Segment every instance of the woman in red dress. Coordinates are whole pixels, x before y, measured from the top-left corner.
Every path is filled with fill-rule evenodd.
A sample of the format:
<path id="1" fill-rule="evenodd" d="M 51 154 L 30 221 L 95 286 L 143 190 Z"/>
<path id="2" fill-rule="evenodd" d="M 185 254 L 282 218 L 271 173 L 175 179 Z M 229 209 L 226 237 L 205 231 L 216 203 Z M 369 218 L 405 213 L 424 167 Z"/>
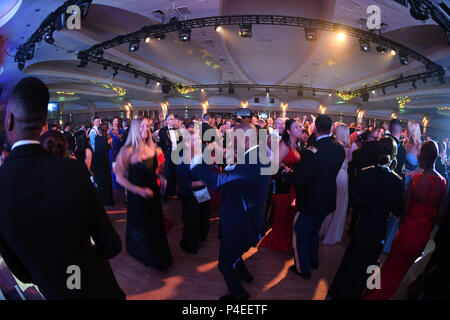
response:
<path id="1" fill-rule="evenodd" d="M 280 178 L 275 183 L 276 190 L 272 198 L 272 202 L 274 218 L 271 230 L 267 236 L 265 236 L 259 247 L 271 248 L 269 249 L 287 252 L 292 252 L 292 227 L 294 214 L 296 210 L 295 200 L 296 194 L 294 186 L 286 184 L 282 185 Z M 288 119 L 285 124 L 285 128 L 279 146 L 279 152 L 280 166 L 288 167 L 293 170 L 300 161 L 300 155 L 297 144 L 302 133 L 302 129 L 296 120 Z"/>
<path id="2" fill-rule="evenodd" d="M 395 293 L 408 270 L 417 258 L 420 257 L 429 239 L 432 230 L 432 226 L 437 210 L 444 205 L 444 196 L 446 192 L 446 181 L 434 168 L 438 147 L 434 141 L 429 141 L 422 145 L 418 159 L 420 168 L 424 169 L 423 173 L 413 175 L 407 189 L 406 201 L 404 214 L 400 222 L 400 227 L 396 236 L 393 241 L 390 253 L 386 261 L 381 270 L 381 288 L 366 291 L 362 298 L 366 300 L 390 300 Z"/>

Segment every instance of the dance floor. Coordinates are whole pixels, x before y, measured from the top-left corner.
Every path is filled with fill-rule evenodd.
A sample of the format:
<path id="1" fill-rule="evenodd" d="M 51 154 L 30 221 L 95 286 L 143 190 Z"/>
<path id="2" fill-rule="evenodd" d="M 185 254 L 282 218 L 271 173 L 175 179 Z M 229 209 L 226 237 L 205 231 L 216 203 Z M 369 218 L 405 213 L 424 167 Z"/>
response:
<path id="1" fill-rule="evenodd" d="M 211 212 L 210 232 L 207 241 L 201 245 L 196 255 L 189 254 L 180 249 L 179 244 L 182 235 L 181 212 L 181 206 L 179 200 L 173 199 L 164 204 L 164 214 L 173 226 L 167 235 L 173 258 L 173 264 L 166 272 L 160 272 L 151 267 L 146 267 L 126 253 L 125 243 L 126 209 L 122 204 L 108 210 L 108 214 L 115 228 L 123 240 L 123 249 L 121 253 L 110 261 L 119 284 L 127 295 L 127 299 L 176 300 L 215 300 L 228 293 L 225 283 L 217 267 L 219 246 L 218 231 L 218 208 Z M 331 282 L 338 267 L 349 240 L 346 236 L 342 243 L 332 246 L 320 244 L 320 266 L 318 270 L 313 270 L 311 280 L 304 280 L 287 269 L 294 263 L 292 254 L 279 252 L 264 248 L 253 248 L 244 255 L 245 263 L 255 279 L 251 284 L 243 283 L 250 295 L 250 299 L 259 300 L 321 300 L 325 299 L 328 287 Z M 404 296 L 406 287 L 424 267 L 424 262 L 428 259 L 424 259 L 413 267 L 405 279 L 394 298 L 401 300 Z"/>
<path id="2" fill-rule="evenodd" d="M 164 205 L 164 215 L 172 226 L 167 235 L 173 258 L 173 264 L 166 272 L 160 272 L 153 268 L 145 266 L 127 254 L 125 244 L 126 212 L 126 206 L 116 192 L 116 206 L 106 208 L 114 227 L 122 238 L 123 246 L 121 253 L 110 261 L 117 280 L 129 300 L 215 300 L 228 293 L 225 283 L 217 267 L 219 246 L 218 231 L 218 224 L 219 208 L 214 208 L 211 213 L 210 231 L 207 241 L 201 245 L 197 255 L 188 254 L 180 249 L 179 244 L 182 235 L 181 206 L 178 200 L 172 199 Z M 252 300 L 321 300 L 325 299 L 328 287 L 332 280 L 350 239 L 345 236 L 342 243 L 332 246 L 320 244 L 320 266 L 318 270 L 313 270 L 311 280 L 304 280 L 288 270 L 290 266 L 294 264 L 292 254 L 274 251 L 264 248 L 253 248 L 244 255 L 245 263 L 255 279 L 251 284 L 243 283 Z M 12 291 L 17 281 L 27 299 L 35 300 L 40 298 L 34 287 L 20 282 L 12 276 L 4 262 L 0 256 L 0 288 L 4 293 Z M 429 254 L 411 268 L 393 299 L 404 299 L 407 287 L 424 268 L 429 258 Z M 380 257 L 382 262 L 386 257 Z"/>

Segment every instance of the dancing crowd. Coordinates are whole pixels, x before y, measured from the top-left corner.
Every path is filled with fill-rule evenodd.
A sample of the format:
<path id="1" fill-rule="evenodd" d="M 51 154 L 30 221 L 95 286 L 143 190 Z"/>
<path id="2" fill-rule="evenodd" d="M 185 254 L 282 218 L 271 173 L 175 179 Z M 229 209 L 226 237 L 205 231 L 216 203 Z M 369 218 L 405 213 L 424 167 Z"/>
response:
<path id="1" fill-rule="evenodd" d="M 205 115 L 182 120 L 171 113 L 154 120 L 143 116 L 129 121 L 116 117 L 109 121 L 95 116 L 91 125 L 66 123 L 62 128 L 47 122 L 48 89 L 38 78 L 28 77 L 20 81 L 13 90 L 7 106 L 5 124 L 6 138 L 1 147 L 0 178 L 0 253 L 13 274 L 23 282 L 36 284 L 46 299 L 124 299 L 125 295 L 118 285 L 108 261 L 122 250 L 121 242 L 103 207 L 114 206 L 115 194 L 123 194 L 127 206 L 126 251 L 130 256 L 161 271 L 171 267 L 172 257 L 166 234 L 170 226 L 163 214 L 164 203 L 178 199 L 182 208 L 183 235 L 179 245 L 185 252 L 195 255 L 209 234 L 210 209 L 212 201 L 220 203 L 219 239 L 219 268 L 230 292 L 220 299 L 248 299 L 249 295 L 242 283 L 254 280 L 241 255 L 254 246 L 291 253 L 295 261 L 290 270 L 304 280 L 311 279 L 312 271 L 320 268 L 319 245 L 341 245 L 348 239 L 345 253 L 328 290 L 327 299 L 342 300 L 354 299 L 387 300 L 392 298 L 412 265 L 421 257 L 428 242 L 434 236 L 436 248 L 425 270 L 409 288 L 408 299 L 441 299 L 449 297 L 450 279 L 450 264 L 446 249 L 450 245 L 448 203 L 448 172 L 450 144 L 447 138 L 439 141 L 423 134 L 417 122 L 409 121 L 405 127 L 397 118 L 376 127 L 353 123 L 334 122 L 325 114 L 288 118 L 228 117 Z M 244 163 L 226 163 L 231 142 L 228 133 L 240 131 L 247 133 L 265 131 L 268 139 L 253 144 L 246 138 L 244 145 Z M 223 150 L 224 160 L 211 163 L 189 156 L 189 163 L 174 160 L 180 144 L 184 146 L 179 156 L 188 150 L 194 156 L 197 143 L 202 151 Z M 77 264 L 82 270 L 81 290 L 71 290 L 66 287 L 67 268 Z M 273 175 L 261 175 L 261 169 L 270 166 L 259 159 L 254 163 L 248 160 L 257 149 L 280 167 Z M 374 289 L 368 288 L 368 267 L 378 266 L 380 284 Z M 212 130 L 212 135 L 198 135 L 199 126 L 202 133 Z M 382 265 L 379 259 L 383 254 L 388 257 Z"/>

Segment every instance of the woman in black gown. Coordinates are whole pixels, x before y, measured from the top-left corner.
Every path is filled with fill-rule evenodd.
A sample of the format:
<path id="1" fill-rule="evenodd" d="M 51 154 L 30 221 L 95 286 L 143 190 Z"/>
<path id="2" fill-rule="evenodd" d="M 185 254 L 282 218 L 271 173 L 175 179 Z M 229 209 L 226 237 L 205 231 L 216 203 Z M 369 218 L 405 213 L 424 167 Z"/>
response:
<path id="1" fill-rule="evenodd" d="M 103 201 L 104 206 L 114 206 L 113 195 L 112 182 L 111 167 L 109 155 L 109 151 L 111 148 L 111 139 L 108 139 L 108 134 L 107 132 L 108 128 L 106 124 L 102 124 L 99 129 L 98 135 L 95 138 L 95 148 L 93 156 L 92 166 L 94 178 Z"/>
<path id="2" fill-rule="evenodd" d="M 391 138 L 383 138 L 377 142 L 377 165 L 364 168 L 355 183 L 355 199 L 359 200 L 362 212 L 359 224 L 355 230 L 336 274 L 329 288 L 327 299 L 340 300 L 359 300 L 362 294 L 367 287 L 367 278 L 372 275 L 367 273 L 367 268 L 372 265 L 376 265 L 382 248 L 381 242 L 385 236 L 388 216 L 391 211 L 397 216 L 401 215 L 403 204 L 402 191 L 403 185 L 401 179 L 390 167 L 396 149 Z"/>
<path id="3" fill-rule="evenodd" d="M 160 190 L 157 181 L 158 172 L 162 172 L 157 159 L 162 152 L 153 141 L 150 130 L 148 118 L 140 118 L 132 121 L 126 143 L 117 155 L 115 171 L 117 182 L 129 191 L 128 196 L 127 208 L 126 247 L 129 254 L 146 265 L 151 265 L 161 271 L 167 269 L 173 260 L 165 233 Z"/>

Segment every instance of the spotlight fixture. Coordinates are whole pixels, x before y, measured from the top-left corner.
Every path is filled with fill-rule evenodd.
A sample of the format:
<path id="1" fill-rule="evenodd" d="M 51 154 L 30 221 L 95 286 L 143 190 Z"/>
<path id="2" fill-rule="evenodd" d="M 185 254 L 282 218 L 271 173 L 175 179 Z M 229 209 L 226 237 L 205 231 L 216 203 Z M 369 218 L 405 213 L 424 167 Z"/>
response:
<path id="1" fill-rule="evenodd" d="M 372 94 L 375 94 L 376 93 L 375 90 L 372 90 Z"/>
<path id="2" fill-rule="evenodd" d="M 26 60 L 32 60 L 34 56 L 34 45 L 32 46 L 27 50 L 26 55 Z"/>
<path id="3" fill-rule="evenodd" d="M 132 40 L 131 42 L 130 40 L 129 47 L 129 51 L 131 52 L 135 52 L 139 50 L 139 48 L 140 40 Z"/>
<path id="4" fill-rule="evenodd" d="M 114 68 L 114 72 L 112 76 L 114 77 L 117 76 L 118 72 L 117 68 Z"/>
<path id="5" fill-rule="evenodd" d="M 220 24 L 216 24 L 215 29 L 216 32 L 221 32 L 222 30 L 222 26 L 221 28 Z"/>
<path id="6" fill-rule="evenodd" d="M 427 82 L 426 77 L 423 77 L 422 81 L 423 79 L 423 83 L 426 83 Z"/>
<path id="7" fill-rule="evenodd" d="M 399 54 L 399 59 L 401 64 L 404 65 L 408 65 L 408 58 L 407 56 L 403 54 Z"/>
<path id="8" fill-rule="evenodd" d="M 398 86 L 398 84 L 396 82 L 394 85 L 394 88 L 397 88 Z"/>
<path id="9" fill-rule="evenodd" d="M 146 78 L 145 85 L 148 85 L 150 80 L 148 79 L 150 78 Z"/>
<path id="10" fill-rule="evenodd" d="M 414 80 L 412 83 L 412 87 L 415 89 L 417 89 L 416 83 Z"/>
<path id="11" fill-rule="evenodd" d="M 333 95 L 330 93 L 327 95 L 330 97 Z"/>
<path id="12" fill-rule="evenodd" d="M 266 93 L 269 94 L 270 93 L 270 89 L 268 88 L 266 88 Z"/>
<path id="13" fill-rule="evenodd" d="M 45 35 L 44 38 L 45 41 L 50 44 L 53 44 L 55 41 L 53 37 L 53 31 L 51 31 Z"/>
<path id="14" fill-rule="evenodd" d="M 346 36 L 344 32 L 340 32 L 337 34 L 337 38 L 340 42 L 341 41 L 345 40 Z"/>
<path id="15" fill-rule="evenodd" d="M 179 31 L 179 40 L 183 42 L 189 41 L 190 39 L 191 33 L 191 29 L 183 27 Z"/>
<path id="16" fill-rule="evenodd" d="M 166 84 L 162 84 L 162 93 L 164 94 L 168 94 L 170 91 L 170 86 Z"/>
<path id="17" fill-rule="evenodd" d="M 305 37 L 307 41 L 313 41 L 317 40 L 317 30 L 314 28 L 310 28 L 306 27 L 305 30 Z"/>
<path id="18" fill-rule="evenodd" d="M 235 93 L 235 89 L 233 87 L 229 87 L 228 90 L 228 94 L 234 94 Z"/>
<path id="19" fill-rule="evenodd" d="M 440 84 L 446 84 L 446 81 L 444 75 L 441 74 L 440 73 L 438 77 Z"/>
<path id="20" fill-rule="evenodd" d="M 239 26 L 239 36 L 243 38 L 251 38 L 252 34 L 252 25 L 250 24 L 241 23 Z"/>
<path id="21" fill-rule="evenodd" d="M 316 91 L 314 89 L 312 92 L 313 97 L 314 96 L 316 96 Z"/>
<path id="22" fill-rule="evenodd" d="M 161 40 L 165 39 L 166 36 L 165 35 L 163 32 L 162 32 L 152 35 L 153 40 L 154 39 Z"/>
<path id="23" fill-rule="evenodd" d="M 363 102 L 368 102 L 369 100 L 369 92 L 365 91 L 361 93 L 361 97 Z"/>
<path id="24" fill-rule="evenodd" d="M 365 52 L 369 52 L 371 51 L 370 42 L 368 40 L 361 38 L 360 40 L 359 38 L 360 46 L 361 51 Z"/>
<path id="25" fill-rule="evenodd" d="M 136 72 L 134 75 L 135 78 L 138 78 L 138 74 Z"/>
<path id="26" fill-rule="evenodd" d="M 150 43 L 151 39 L 150 37 L 146 37 L 145 39 L 145 43 Z"/>
<path id="27" fill-rule="evenodd" d="M 259 101 L 259 97 L 255 97 L 254 99 L 254 103 L 257 103 L 258 105 Z"/>
<path id="28" fill-rule="evenodd" d="M 21 72 L 24 68 L 25 66 L 25 61 L 21 60 L 18 62 L 18 68 Z"/>
<path id="29" fill-rule="evenodd" d="M 219 87 L 218 92 L 221 93 L 222 93 L 223 90 L 222 87 Z"/>
<path id="30" fill-rule="evenodd" d="M 81 61 L 80 59 L 80 64 L 76 67 L 80 68 L 84 68 L 88 63 L 88 61 L 82 59 Z"/>
<path id="31" fill-rule="evenodd" d="M 275 100 L 272 96 L 270 99 L 270 103 L 272 104 L 276 101 Z"/>
<path id="32" fill-rule="evenodd" d="M 390 52 L 392 56 L 395 56 L 396 55 L 396 51 L 392 49 Z"/>
<path id="33" fill-rule="evenodd" d="M 376 49 L 379 53 L 383 54 L 387 52 L 387 49 L 386 48 L 381 46 L 377 46 Z"/>
<path id="34" fill-rule="evenodd" d="M 103 66 L 103 70 L 107 70 L 108 66 L 108 64 L 104 63 Z"/>
<path id="35" fill-rule="evenodd" d="M 384 86 L 382 89 L 382 92 L 385 96 L 386 94 L 386 89 Z"/>

